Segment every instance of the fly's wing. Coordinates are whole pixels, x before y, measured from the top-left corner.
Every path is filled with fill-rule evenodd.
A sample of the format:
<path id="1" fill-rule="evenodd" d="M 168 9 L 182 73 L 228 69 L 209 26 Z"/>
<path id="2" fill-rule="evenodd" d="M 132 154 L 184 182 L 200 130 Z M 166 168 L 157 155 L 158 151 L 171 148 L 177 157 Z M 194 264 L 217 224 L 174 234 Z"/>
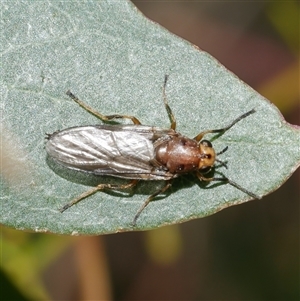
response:
<path id="1" fill-rule="evenodd" d="M 118 125 L 114 126 L 104 125 L 98 125 L 96 126 L 87 126 L 70 128 L 50 135 L 46 145 L 46 149 L 49 156 L 59 163 L 69 168 L 93 173 L 99 175 L 108 175 L 125 178 L 136 179 L 170 179 L 172 175 L 160 168 L 155 168 L 151 163 L 154 159 L 154 149 L 153 142 L 167 135 L 171 131 L 147 126 L 135 125 Z"/>

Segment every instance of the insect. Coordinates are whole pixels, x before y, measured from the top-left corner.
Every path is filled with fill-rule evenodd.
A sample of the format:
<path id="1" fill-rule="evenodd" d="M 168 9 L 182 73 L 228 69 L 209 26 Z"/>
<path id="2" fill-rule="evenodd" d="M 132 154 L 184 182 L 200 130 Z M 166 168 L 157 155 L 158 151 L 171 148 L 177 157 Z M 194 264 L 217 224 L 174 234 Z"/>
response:
<path id="1" fill-rule="evenodd" d="M 200 181 L 220 181 L 233 186 L 254 198 L 260 198 L 258 196 L 225 177 L 208 177 L 204 176 L 214 167 L 216 161 L 227 166 L 216 157 L 227 151 L 227 147 L 217 154 L 210 141 L 202 139 L 207 133 L 224 133 L 238 122 L 255 112 L 254 108 L 240 116 L 224 128 L 202 131 L 192 139 L 176 132 L 176 121 L 166 97 L 166 86 L 168 77 L 166 74 L 163 86 L 163 99 L 165 107 L 171 122 L 170 129 L 162 129 L 158 127 L 142 125 L 136 117 L 127 115 L 102 115 L 80 100 L 68 90 L 67 94 L 70 98 L 86 110 L 103 121 L 109 121 L 115 119 L 130 119 L 134 124 L 126 124 L 110 125 L 106 124 L 98 125 L 73 127 L 47 135 L 46 152 L 53 160 L 67 168 L 97 175 L 118 177 L 132 180 L 125 184 L 100 184 L 75 198 L 61 208 L 60 212 L 64 211 L 80 201 L 98 191 L 106 189 L 118 190 L 132 188 L 141 180 L 166 180 L 166 185 L 148 197 L 139 209 L 133 219 L 133 225 L 135 225 L 141 213 L 155 197 L 170 188 L 172 179 L 176 178 L 183 174 L 194 173 Z"/>

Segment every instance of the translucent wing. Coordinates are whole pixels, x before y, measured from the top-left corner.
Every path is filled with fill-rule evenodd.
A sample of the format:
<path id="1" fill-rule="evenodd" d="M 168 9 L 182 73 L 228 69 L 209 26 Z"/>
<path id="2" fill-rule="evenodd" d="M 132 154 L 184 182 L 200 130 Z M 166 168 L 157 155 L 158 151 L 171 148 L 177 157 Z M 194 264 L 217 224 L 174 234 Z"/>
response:
<path id="1" fill-rule="evenodd" d="M 99 175 L 108 175 L 125 178 L 136 179 L 171 179 L 173 175 L 159 167 L 155 167 L 151 162 L 155 161 L 154 154 L 154 142 L 158 139 L 163 139 L 174 133 L 172 130 L 164 130 L 153 127 L 138 125 L 118 125 L 114 126 L 104 125 L 96 125 L 70 128 L 50 135 L 46 145 L 47 153 L 57 162 L 69 168 L 93 173 Z"/>

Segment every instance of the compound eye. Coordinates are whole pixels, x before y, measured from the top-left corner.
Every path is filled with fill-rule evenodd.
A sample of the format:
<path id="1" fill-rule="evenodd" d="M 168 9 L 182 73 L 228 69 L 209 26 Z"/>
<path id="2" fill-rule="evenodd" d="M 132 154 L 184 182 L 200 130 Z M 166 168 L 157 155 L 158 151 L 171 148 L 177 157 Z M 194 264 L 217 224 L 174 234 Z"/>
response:
<path id="1" fill-rule="evenodd" d="M 206 140 L 202 140 L 200 143 L 205 146 L 210 147 L 212 147 L 212 143 L 210 141 Z"/>

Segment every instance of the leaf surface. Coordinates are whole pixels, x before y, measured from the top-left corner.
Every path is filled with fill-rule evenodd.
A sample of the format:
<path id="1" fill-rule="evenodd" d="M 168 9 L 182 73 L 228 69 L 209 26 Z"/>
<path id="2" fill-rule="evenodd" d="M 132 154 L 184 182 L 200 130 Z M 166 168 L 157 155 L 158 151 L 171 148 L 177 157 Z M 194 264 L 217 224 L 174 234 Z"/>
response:
<path id="1" fill-rule="evenodd" d="M 220 136 L 210 134 L 205 137 L 211 140 L 217 152 L 228 146 L 228 150 L 219 158 L 227 163 L 228 169 L 221 165 L 216 170 L 248 190 L 260 196 L 266 195 L 281 186 L 299 165 L 300 155 L 299 128 L 286 123 L 277 108 L 227 70 L 211 56 L 145 18 L 129 1 L 101 1 L 78 2 L 38 1 L 2 2 L 1 48 L 2 56 L 1 81 L 2 136 L 1 209 L 1 223 L 15 228 L 69 234 L 86 234 L 91 235 L 133 230 L 131 223 L 136 213 L 148 196 L 165 183 L 142 181 L 134 191 L 99 192 L 60 214 L 58 209 L 83 192 L 102 179 L 56 170 L 47 159 L 45 148 L 45 134 L 73 126 L 96 124 L 101 122 L 69 99 L 64 93 L 69 89 L 82 100 L 103 114 L 124 114 L 136 116 L 143 124 L 168 128 L 170 123 L 163 104 L 162 89 L 165 74 L 170 75 L 166 90 L 167 97 L 177 121 L 177 131 L 189 137 L 193 137 L 203 130 L 221 128 L 227 125 L 240 115 L 254 108 L 257 112 L 241 121 L 226 133 Z M 245 202 L 252 198 L 229 184 L 212 183 L 204 185 L 191 175 L 175 179 L 171 189 L 148 205 L 141 215 L 134 230 L 155 228 L 162 225 L 176 223 L 209 215 L 229 206 Z"/>

